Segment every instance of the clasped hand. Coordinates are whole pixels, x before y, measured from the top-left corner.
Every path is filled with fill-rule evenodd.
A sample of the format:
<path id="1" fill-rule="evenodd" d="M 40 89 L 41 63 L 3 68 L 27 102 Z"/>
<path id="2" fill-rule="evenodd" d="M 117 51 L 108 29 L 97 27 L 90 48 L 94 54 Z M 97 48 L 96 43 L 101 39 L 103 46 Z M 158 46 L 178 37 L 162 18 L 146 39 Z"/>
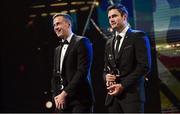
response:
<path id="1" fill-rule="evenodd" d="M 105 78 L 106 78 L 106 84 L 109 96 L 110 95 L 116 96 L 120 94 L 121 94 L 124 88 L 123 88 L 122 84 L 119 83 L 118 85 L 116 82 L 116 76 L 111 74 L 107 74 Z"/>
<path id="2" fill-rule="evenodd" d="M 64 91 L 62 93 L 54 97 L 55 104 L 57 109 L 61 110 L 65 108 L 66 100 L 67 93 Z"/>

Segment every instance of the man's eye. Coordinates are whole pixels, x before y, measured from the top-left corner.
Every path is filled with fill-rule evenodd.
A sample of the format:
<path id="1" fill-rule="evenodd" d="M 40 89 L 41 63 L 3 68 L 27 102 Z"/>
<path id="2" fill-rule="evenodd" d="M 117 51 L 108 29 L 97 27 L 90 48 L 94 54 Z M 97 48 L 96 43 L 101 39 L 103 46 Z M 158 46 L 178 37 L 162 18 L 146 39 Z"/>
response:
<path id="1" fill-rule="evenodd" d="M 117 15 L 113 15 L 112 17 L 115 18 L 113 17 L 117 17 Z"/>

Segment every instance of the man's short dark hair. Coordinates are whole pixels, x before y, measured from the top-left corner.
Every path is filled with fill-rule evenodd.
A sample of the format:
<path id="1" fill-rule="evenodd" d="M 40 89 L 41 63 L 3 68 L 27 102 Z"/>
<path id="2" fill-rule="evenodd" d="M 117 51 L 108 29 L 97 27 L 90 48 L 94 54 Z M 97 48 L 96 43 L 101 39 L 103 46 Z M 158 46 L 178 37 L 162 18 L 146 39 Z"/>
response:
<path id="1" fill-rule="evenodd" d="M 112 4 L 114 5 L 110 5 L 107 9 L 107 13 L 108 12 L 113 9 L 117 9 L 121 14 L 122 15 L 126 14 L 128 17 L 128 12 L 125 6 L 121 4 Z"/>
<path id="2" fill-rule="evenodd" d="M 62 13 L 58 13 L 53 16 L 53 21 L 56 17 L 61 16 L 63 17 L 70 22 L 72 26 L 72 17 L 68 14 Z"/>

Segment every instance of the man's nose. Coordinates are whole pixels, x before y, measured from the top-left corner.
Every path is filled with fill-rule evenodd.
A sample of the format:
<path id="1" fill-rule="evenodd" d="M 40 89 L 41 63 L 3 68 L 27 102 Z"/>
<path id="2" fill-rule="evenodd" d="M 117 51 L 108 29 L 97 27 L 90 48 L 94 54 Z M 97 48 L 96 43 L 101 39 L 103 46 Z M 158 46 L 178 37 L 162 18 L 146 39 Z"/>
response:
<path id="1" fill-rule="evenodd" d="M 111 23 L 115 22 L 114 21 L 111 17 L 110 22 Z"/>
<path id="2" fill-rule="evenodd" d="M 56 26 L 53 28 L 56 30 L 60 29 Z"/>

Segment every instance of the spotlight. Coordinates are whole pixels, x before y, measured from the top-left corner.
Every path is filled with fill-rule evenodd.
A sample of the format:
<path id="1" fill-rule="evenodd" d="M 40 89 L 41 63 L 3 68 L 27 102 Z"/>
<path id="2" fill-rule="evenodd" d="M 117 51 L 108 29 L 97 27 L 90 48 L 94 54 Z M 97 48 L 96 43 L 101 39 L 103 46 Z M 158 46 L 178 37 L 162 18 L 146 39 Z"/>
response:
<path id="1" fill-rule="evenodd" d="M 47 106 L 45 107 L 49 109 L 52 108 L 52 104 L 53 105 L 51 101 L 47 101 L 45 105 Z"/>

